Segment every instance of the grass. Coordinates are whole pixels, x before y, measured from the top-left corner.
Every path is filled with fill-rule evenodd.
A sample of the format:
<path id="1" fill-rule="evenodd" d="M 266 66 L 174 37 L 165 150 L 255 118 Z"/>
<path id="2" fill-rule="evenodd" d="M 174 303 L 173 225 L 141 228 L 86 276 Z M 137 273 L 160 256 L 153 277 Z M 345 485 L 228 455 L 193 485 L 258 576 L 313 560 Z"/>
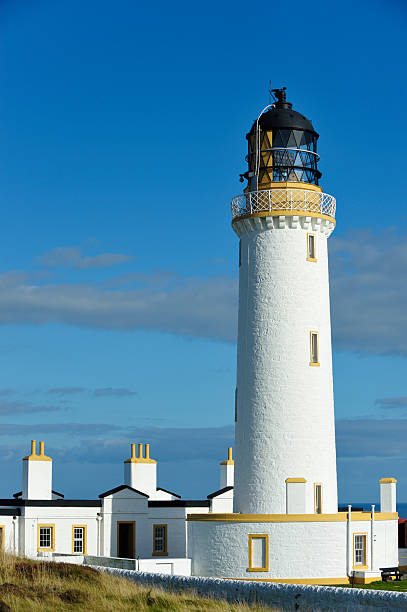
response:
<path id="1" fill-rule="evenodd" d="M 394 591 L 407 592 L 407 580 L 396 581 L 394 580 L 389 580 L 385 582 L 379 580 L 365 585 L 361 584 L 354 584 L 353 587 L 349 584 L 337 585 L 331 585 L 343 588 L 359 588 L 363 589 L 384 590 Z"/>
<path id="2" fill-rule="evenodd" d="M 198 612 L 263 612 L 272 609 L 260 605 L 248 606 L 244 604 L 230 604 L 226 602 L 202 598 L 189 593 L 181 594 L 138 586 L 125 579 L 116 577 L 87 567 L 61 563 L 31 561 L 4 554 L 0 556 L 0 612 L 60 612 L 80 610 L 88 612 L 160 612 L 164 611 L 175 612 L 193 611 Z"/>

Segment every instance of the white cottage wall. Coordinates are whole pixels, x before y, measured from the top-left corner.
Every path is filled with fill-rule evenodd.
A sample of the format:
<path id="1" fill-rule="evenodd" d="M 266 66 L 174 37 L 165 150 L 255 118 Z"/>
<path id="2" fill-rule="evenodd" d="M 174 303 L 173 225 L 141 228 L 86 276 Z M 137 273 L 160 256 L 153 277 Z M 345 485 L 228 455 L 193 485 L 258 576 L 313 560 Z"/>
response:
<path id="1" fill-rule="evenodd" d="M 100 510 L 98 507 L 30 507 L 23 508 L 24 514 L 19 518 L 20 528 L 20 532 L 25 535 L 20 539 L 21 545 L 20 553 L 32 558 L 37 558 L 39 545 L 38 538 L 38 525 L 54 525 L 54 530 L 55 552 L 69 554 L 73 553 L 73 547 L 72 530 L 74 525 L 81 526 L 86 526 L 86 550 L 88 554 L 97 555 L 97 515 Z"/>
<path id="2" fill-rule="evenodd" d="M 225 492 L 211 499 L 211 503 L 210 510 L 213 513 L 229 513 L 233 512 L 233 489 Z"/>
<path id="3" fill-rule="evenodd" d="M 143 556 L 143 552 L 147 550 L 148 544 L 147 526 L 148 504 L 148 498 L 140 495 L 128 489 L 124 489 L 103 498 L 102 514 L 103 518 L 103 555 L 108 556 L 117 557 L 117 531 L 119 522 L 135 521 L 135 555 Z"/>
<path id="4" fill-rule="evenodd" d="M 3 531 L 3 538 L 2 547 L 3 551 L 14 554 L 18 554 L 19 550 L 19 516 L 16 514 L 14 519 L 12 515 L 0 515 L 0 526 Z"/>

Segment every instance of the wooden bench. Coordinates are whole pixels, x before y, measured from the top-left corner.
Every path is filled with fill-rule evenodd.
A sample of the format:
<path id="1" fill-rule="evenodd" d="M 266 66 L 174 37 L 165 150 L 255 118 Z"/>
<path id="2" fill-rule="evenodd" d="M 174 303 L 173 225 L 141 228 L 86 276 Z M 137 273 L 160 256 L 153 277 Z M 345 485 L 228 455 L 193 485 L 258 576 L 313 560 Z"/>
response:
<path id="1" fill-rule="evenodd" d="M 402 577 L 402 571 L 401 573 L 398 567 L 388 567 L 386 568 L 380 568 L 382 581 L 387 581 L 388 577 L 395 576 L 396 581 L 400 581 Z"/>

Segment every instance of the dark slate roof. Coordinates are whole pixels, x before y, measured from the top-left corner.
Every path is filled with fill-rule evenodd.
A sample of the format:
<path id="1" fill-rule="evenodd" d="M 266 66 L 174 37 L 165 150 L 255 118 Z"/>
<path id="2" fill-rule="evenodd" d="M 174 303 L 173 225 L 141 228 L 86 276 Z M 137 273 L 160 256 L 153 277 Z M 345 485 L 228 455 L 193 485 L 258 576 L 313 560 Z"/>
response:
<path id="1" fill-rule="evenodd" d="M 20 516 L 21 514 L 21 509 L 19 508 L 9 508 L 11 509 L 0 508 L 0 516 Z"/>
<path id="2" fill-rule="evenodd" d="M 181 497 L 181 496 L 165 489 L 160 487 L 157 487 L 157 491 L 162 491 L 166 493 L 170 494 L 180 499 Z"/>
<path id="3" fill-rule="evenodd" d="M 22 491 L 20 491 L 18 492 L 13 494 L 13 496 L 14 498 L 18 498 L 22 497 Z M 52 492 L 54 495 L 58 495 L 59 497 L 64 498 L 64 496 L 63 494 L 58 492 L 54 490 L 52 490 Z"/>
<path id="4" fill-rule="evenodd" d="M 127 489 L 147 498 L 149 497 L 148 495 L 142 492 L 127 485 L 121 485 L 119 486 L 114 488 L 103 493 L 99 495 L 99 498 L 103 498 L 110 495 L 125 489 Z"/>
<path id="5" fill-rule="evenodd" d="M 227 486 L 213 493 L 208 495 L 207 498 L 210 499 L 214 498 L 224 493 L 233 489 L 235 487 L 231 486 Z"/>
<path id="6" fill-rule="evenodd" d="M 23 499 L 17 498 L 19 499 L 0 499 L 0 510 L 2 506 L 23 507 L 56 507 L 101 507 L 101 500 L 71 500 L 61 499 L 41 500 Z"/>
<path id="7" fill-rule="evenodd" d="M 175 500 L 149 500 L 148 505 L 150 507 L 209 507 L 210 502 L 206 500 L 186 500 L 179 499 Z"/>

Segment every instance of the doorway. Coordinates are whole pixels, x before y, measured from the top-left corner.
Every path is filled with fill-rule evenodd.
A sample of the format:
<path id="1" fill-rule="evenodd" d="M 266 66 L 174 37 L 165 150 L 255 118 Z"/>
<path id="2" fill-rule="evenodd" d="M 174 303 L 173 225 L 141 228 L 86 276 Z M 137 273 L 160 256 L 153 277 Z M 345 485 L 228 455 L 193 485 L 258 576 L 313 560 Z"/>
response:
<path id="1" fill-rule="evenodd" d="M 117 557 L 124 558 L 135 558 L 135 521 L 121 521 L 117 523 Z"/>

